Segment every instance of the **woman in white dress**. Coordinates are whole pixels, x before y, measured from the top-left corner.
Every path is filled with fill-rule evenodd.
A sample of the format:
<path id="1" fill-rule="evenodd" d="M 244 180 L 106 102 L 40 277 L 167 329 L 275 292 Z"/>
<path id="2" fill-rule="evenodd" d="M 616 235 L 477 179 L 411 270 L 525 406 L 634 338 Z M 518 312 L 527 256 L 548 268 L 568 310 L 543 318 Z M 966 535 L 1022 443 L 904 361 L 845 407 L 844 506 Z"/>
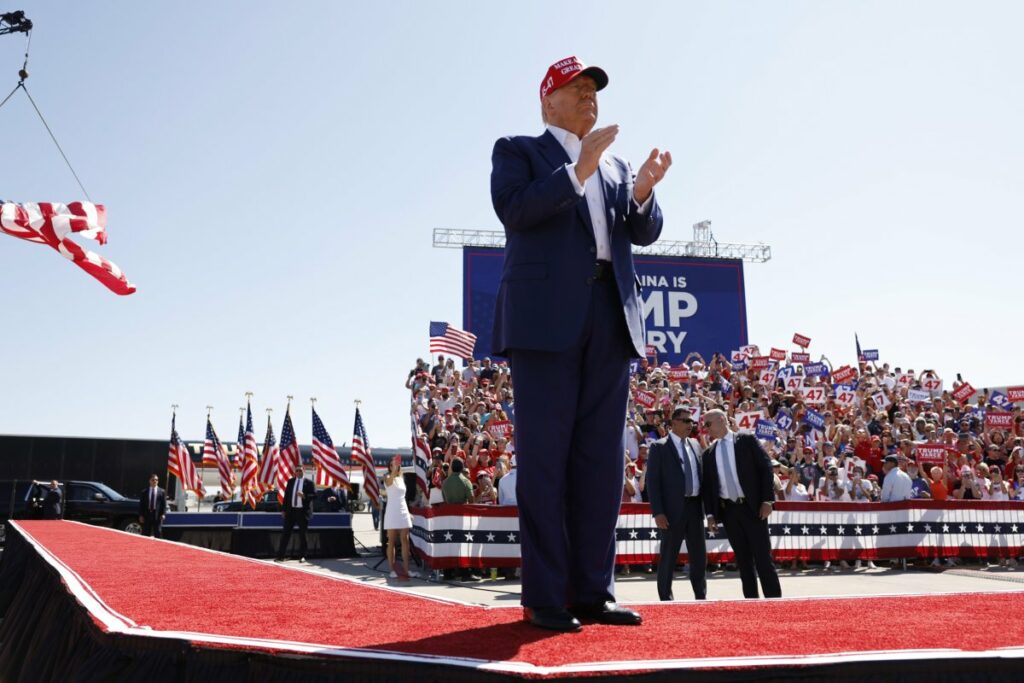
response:
<path id="1" fill-rule="evenodd" d="M 414 578 L 419 576 L 418 572 L 410 570 L 409 530 L 412 526 L 412 518 L 405 499 L 406 488 L 401 471 L 401 461 L 400 456 L 396 456 L 391 462 L 384 480 L 387 497 L 387 503 L 383 523 L 388 535 L 388 545 L 387 552 L 391 578 L 397 578 L 396 565 L 396 545 L 400 540 L 405 575 Z"/>

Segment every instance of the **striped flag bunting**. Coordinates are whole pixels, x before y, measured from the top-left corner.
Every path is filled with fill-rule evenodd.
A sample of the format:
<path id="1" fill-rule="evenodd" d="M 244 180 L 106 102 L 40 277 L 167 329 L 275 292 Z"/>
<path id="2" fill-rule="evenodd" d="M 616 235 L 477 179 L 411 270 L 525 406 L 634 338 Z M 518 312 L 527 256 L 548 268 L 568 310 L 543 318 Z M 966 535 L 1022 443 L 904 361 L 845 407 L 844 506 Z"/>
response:
<path id="1" fill-rule="evenodd" d="M 312 413 L 313 434 L 312 453 L 316 471 L 316 485 L 321 486 L 349 485 L 349 479 L 342 465 L 332 440 L 314 407 Z"/>
<path id="2" fill-rule="evenodd" d="M 375 467 L 373 461 L 370 447 L 361 415 L 357 406 L 355 417 L 355 422 L 351 457 L 353 461 L 361 465 L 364 476 L 363 488 L 372 504 L 379 509 L 380 505 L 380 490 Z"/>
<path id="3" fill-rule="evenodd" d="M 254 433 L 251 406 L 247 401 L 245 433 L 239 443 L 243 451 L 242 478 L 242 490 L 243 504 L 255 509 L 258 499 L 261 494 L 261 489 L 258 476 L 259 468 L 259 462 L 257 444 Z"/>
<path id="4" fill-rule="evenodd" d="M 204 465 L 209 459 L 218 469 L 222 494 L 229 501 L 234 493 L 235 480 L 230 461 L 224 448 L 212 425 L 212 421 L 208 415 L 206 430 L 206 435 L 204 444 L 203 459 Z"/>
<path id="5" fill-rule="evenodd" d="M 431 353 L 449 353 L 461 358 L 472 358 L 476 340 L 476 335 L 458 329 L 445 322 L 439 322 L 431 321 L 429 327 L 429 349 Z"/>
<path id="6" fill-rule="evenodd" d="M 118 295 L 128 295 L 135 292 L 136 288 L 115 264 L 93 252 L 85 249 L 70 238 L 75 234 L 105 244 L 107 240 L 105 206 L 91 202 L 53 203 L 26 203 L 0 202 L 0 232 L 35 243 L 48 245 Z"/>
<path id="7" fill-rule="evenodd" d="M 244 413 L 240 413 L 239 427 L 235 453 L 232 459 L 232 467 L 235 469 L 242 470 L 244 459 L 245 426 L 244 419 Z"/>
<path id="8" fill-rule="evenodd" d="M 172 413 L 172 426 L 168 456 L 168 471 L 177 477 L 182 488 L 187 491 L 192 491 L 202 498 L 206 493 L 202 481 L 195 468 L 187 448 L 180 438 L 176 430 L 176 415 Z"/>
<path id="9" fill-rule="evenodd" d="M 913 501 L 894 503 L 818 503 L 778 502 L 767 524 L 774 558 L 778 563 L 798 559 L 814 561 L 867 560 L 900 558 L 993 557 L 1019 557 L 1024 548 L 1024 503 L 985 501 Z M 413 510 L 412 540 L 431 569 L 458 567 L 519 567 L 519 515 L 515 506 L 437 505 Z M 649 504 L 622 504 L 615 532 L 617 564 L 645 564 L 659 557 L 660 534 L 651 516 Z M 708 560 L 712 562 L 732 562 L 734 553 L 722 529 L 715 533 L 705 529 Z M 679 561 L 685 561 L 687 554 L 684 542 Z"/>

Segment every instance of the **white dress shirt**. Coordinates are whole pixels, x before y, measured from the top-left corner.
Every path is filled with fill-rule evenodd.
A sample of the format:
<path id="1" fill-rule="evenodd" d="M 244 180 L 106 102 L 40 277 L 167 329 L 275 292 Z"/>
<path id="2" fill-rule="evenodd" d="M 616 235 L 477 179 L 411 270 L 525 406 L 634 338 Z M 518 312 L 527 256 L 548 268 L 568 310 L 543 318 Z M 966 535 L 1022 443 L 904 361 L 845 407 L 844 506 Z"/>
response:
<path id="1" fill-rule="evenodd" d="M 149 498 L 150 502 L 150 507 L 151 512 L 156 510 L 156 499 L 157 487 L 150 487 L 150 494 Z"/>
<path id="2" fill-rule="evenodd" d="M 697 465 L 696 454 L 689 439 L 682 439 L 673 432 L 669 431 L 669 436 L 680 458 L 679 462 L 685 476 L 686 469 L 682 462 L 682 458 L 686 458 L 689 462 L 690 471 L 692 472 L 693 481 L 686 480 L 686 488 L 685 496 L 692 496 L 699 495 L 700 488 L 700 473 Z"/>
<path id="3" fill-rule="evenodd" d="M 566 165 L 569 177 L 578 195 L 585 196 L 593 228 L 596 246 L 596 256 L 597 260 L 612 261 L 609 229 L 601 178 L 604 171 L 599 163 L 597 173 L 581 184 L 575 171 L 581 149 L 581 140 L 575 134 L 553 125 L 548 125 L 548 129 L 565 150 L 572 163 Z M 645 213 L 649 208 L 653 198 L 653 190 L 650 197 L 641 205 L 631 198 L 640 213 Z"/>
<path id="4" fill-rule="evenodd" d="M 736 465 L 735 446 L 735 433 L 730 431 L 716 442 L 715 454 L 719 483 L 719 494 L 721 498 L 731 499 L 744 498 L 745 494 L 739 481 Z M 728 491 L 726 478 L 730 476 L 736 490 L 733 494 Z"/>
<path id="5" fill-rule="evenodd" d="M 881 496 L 881 502 L 897 502 L 910 499 L 913 495 L 913 486 L 912 481 L 908 474 L 896 466 L 885 476 Z"/>
<path id="6" fill-rule="evenodd" d="M 295 483 L 292 494 L 292 502 L 291 504 L 293 508 L 302 508 L 302 501 L 299 495 L 302 490 L 303 479 L 295 479 Z"/>

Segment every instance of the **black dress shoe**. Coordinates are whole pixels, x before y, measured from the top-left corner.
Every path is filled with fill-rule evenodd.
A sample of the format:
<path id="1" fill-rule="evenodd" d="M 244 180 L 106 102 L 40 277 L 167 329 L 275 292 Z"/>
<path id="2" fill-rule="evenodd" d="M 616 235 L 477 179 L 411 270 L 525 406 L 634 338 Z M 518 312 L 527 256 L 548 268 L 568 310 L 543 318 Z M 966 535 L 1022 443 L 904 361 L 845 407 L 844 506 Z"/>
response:
<path id="1" fill-rule="evenodd" d="M 609 601 L 604 603 L 572 605 L 569 611 L 580 620 L 588 620 L 603 624 L 616 625 L 639 625 L 643 622 L 641 615 L 636 611 L 622 607 L 614 602 Z"/>
<path id="2" fill-rule="evenodd" d="M 573 632 L 581 630 L 581 623 L 569 612 L 563 608 L 553 607 L 540 607 L 536 608 L 524 608 L 524 619 L 532 625 L 549 630 L 567 632 Z"/>

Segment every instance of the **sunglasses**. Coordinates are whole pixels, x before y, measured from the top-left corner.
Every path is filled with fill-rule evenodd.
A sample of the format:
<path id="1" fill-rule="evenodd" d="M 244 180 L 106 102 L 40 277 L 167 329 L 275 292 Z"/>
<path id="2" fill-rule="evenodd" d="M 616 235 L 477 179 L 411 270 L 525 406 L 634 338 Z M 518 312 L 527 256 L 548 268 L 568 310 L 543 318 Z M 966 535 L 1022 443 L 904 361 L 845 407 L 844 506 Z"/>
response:
<path id="1" fill-rule="evenodd" d="M 687 423 L 692 424 L 694 421 L 690 418 L 686 418 L 680 417 L 678 418 L 674 418 L 675 420 L 683 423 Z"/>

